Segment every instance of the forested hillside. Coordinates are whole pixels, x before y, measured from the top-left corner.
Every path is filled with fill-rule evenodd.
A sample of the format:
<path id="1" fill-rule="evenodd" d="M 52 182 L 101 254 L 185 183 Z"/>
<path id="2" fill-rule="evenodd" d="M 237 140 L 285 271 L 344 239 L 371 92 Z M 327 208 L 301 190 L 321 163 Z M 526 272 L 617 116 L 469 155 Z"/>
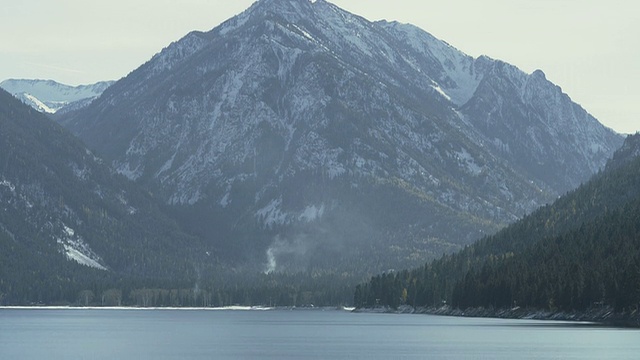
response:
<path id="1" fill-rule="evenodd" d="M 631 136 L 604 171 L 596 175 L 592 180 L 557 200 L 553 205 L 544 207 L 494 235 L 485 238 L 456 254 L 442 258 L 415 270 L 379 275 L 356 288 L 354 303 L 361 308 L 382 305 L 394 307 L 404 304 L 419 306 L 437 306 L 445 302 L 457 307 L 510 307 L 519 306 L 555 310 L 583 310 L 592 306 L 610 306 L 619 311 L 637 307 L 640 301 L 640 157 L 635 156 L 640 146 L 640 135 Z"/>
<path id="2" fill-rule="evenodd" d="M 114 172 L 65 129 L 0 89 L 0 305 L 59 304 L 98 305 L 167 306 L 279 305 L 286 306 L 311 304 L 320 305 L 350 304 L 352 288 L 364 278 L 354 272 L 344 273 L 307 271 L 296 274 L 249 272 L 238 268 L 221 266 L 220 258 L 226 255 L 216 249 L 204 246 L 200 238 L 187 233 L 167 214 L 154 195 Z"/>
<path id="3" fill-rule="evenodd" d="M 200 246 L 197 239 L 182 232 L 176 224 L 164 214 L 153 197 L 113 171 L 84 147 L 82 143 L 61 127 L 0 89 L 0 303 L 23 304 L 27 303 L 73 301 L 79 291 L 88 286 L 97 287 L 129 280 L 180 282 L 195 278 L 196 267 L 206 265 L 203 254 L 196 253 Z"/>

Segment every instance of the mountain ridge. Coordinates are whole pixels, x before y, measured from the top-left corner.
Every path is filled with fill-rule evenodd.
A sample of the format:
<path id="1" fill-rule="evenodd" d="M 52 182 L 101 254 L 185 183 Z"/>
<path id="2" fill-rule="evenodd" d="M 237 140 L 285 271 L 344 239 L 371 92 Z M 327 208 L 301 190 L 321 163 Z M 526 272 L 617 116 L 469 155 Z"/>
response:
<path id="1" fill-rule="evenodd" d="M 74 110 L 86 106 L 108 88 L 115 81 L 103 81 L 88 85 L 84 85 L 72 86 L 59 83 L 53 80 L 25 79 L 8 79 L 0 82 L 0 87 L 4 89 L 35 109 L 41 112 L 52 114 Z"/>
<path id="2" fill-rule="evenodd" d="M 59 120 L 103 156 L 121 173 L 155 191 L 181 216 L 186 227 L 193 228 L 217 249 L 239 247 L 234 253 L 250 253 L 263 264 L 269 263 L 269 254 L 280 253 L 291 262 L 310 256 L 308 250 L 342 244 L 356 253 L 369 246 L 398 258 L 379 262 L 386 268 L 455 249 L 499 228 L 579 185 L 598 169 L 622 142 L 622 138 L 596 121 L 538 72 L 528 75 L 513 66 L 487 57 L 472 58 L 411 25 L 368 21 L 324 1 L 262 1 L 208 32 L 193 32 L 170 45 L 110 88 L 88 107 Z"/>

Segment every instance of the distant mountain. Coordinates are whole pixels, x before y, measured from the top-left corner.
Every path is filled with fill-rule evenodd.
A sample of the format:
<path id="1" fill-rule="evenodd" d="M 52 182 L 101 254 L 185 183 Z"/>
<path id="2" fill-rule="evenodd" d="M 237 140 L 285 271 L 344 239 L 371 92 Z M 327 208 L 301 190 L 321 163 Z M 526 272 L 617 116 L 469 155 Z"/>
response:
<path id="1" fill-rule="evenodd" d="M 417 306 L 440 306 L 443 300 L 457 308 L 477 307 L 510 309 L 515 306 L 553 311 L 585 311 L 594 307 L 607 307 L 619 312 L 635 313 L 640 297 L 640 183 L 640 136 L 636 134 L 628 137 L 622 147 L 608 164 L 606 170 L 597 174 L 582 186 L 492 236 L 487 237 L 459 252 L 412 271 L 376 276 L 369 283 L 360 285 L 356 291 L 356 306 L 366 307 L 378 304 L 396 306 L 400 305 L 403 289 L 407 289 L 405 303 Z"/>
<path id="2" fill-rule="evenodd" d="M 158 280 L 166 283 L 195 280 L 195 269 L 205 269 L 204 263 L 215 264 L 214 260 L 197 250 L 203 248 L 197 239 L 182 232 L 174 221 L 167 217 L 153 197 L 113 171 L 65 129 L 0 89 L 0 304 L 28 304 L 33 302 L 74 301 L 79 291 L 119 283 L 125 290 L 135 279 L 142 279 L 148 284 Z"/>
<path id="3" fill-rule="evenodd" d="M 72 110 L 76 110 L 87 105 L 96 98 L 108 87 L 115 81 L 106 81 L 88 85 L 72 86 L 66 85 L 50 80 L 9 79 L 1 82 L 0 87 L 14 95 L 26 104 L 41 112 L 52 114 L 61 111 L 63 112 Z"/>
<path id="4" fill-rule="evenodd" d="M 579 185 L 602 167 L 624 139 L 601 124 L 537 71 L 528 75 L 513 66 L 484 56 L 474 59 L 415 26 L 384 22 L 371 22 L 322 0 L 260 0 L 243 13 L 208 32 L 192 32 L 110 87 L 88 107 L 59 118 L 60 122 L 109 161 L 119 172 L 147 187 L 169 204 L 182 224 L 206 239 L 211 249 L 234 266 L 280 271 L 317 270 L 373 271 L 415 265 L 446 252 L 457 250 L 485 234 L 491 233 Z"/>

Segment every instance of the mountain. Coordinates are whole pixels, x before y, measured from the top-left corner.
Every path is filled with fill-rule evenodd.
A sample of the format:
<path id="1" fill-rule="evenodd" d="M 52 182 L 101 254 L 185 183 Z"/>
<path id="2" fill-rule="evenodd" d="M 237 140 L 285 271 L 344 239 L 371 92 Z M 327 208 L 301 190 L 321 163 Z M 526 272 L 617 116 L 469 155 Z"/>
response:
<path id="1" fill-rule="evenodd" d="M 411 271 L 378 276 L 356 289 L 356 305 L 365 307 L 377 304 L 399 306 L 404 288 L 406 303 L 416 306 L 440 306 L 443 299 L 458 308 L 476 307 L 509 309 L 516 305 L 523 308 L 570 312 L 575 311 L 586 311 L 594 307 L 636 313 L 640 295 L 640 156 L 640 134 L 629 136 L 604 170 L 580 187 L 492 236 L 487 237 L 457 253 Z"/>
<path id="2" fill-rule="evenodd" d="M 606 168 L 609 170 L 627 165 L 631 161 L 635 158 L 640 156 L 640 132 L 632 135 L 627 136 L 621 148 L 617 150 L 611 160 L 607 162 Z"/>
<path id="3" fill-rule="evenodd" d="M 193 32 L 166 48 L 106 91 L 87 107 L 59 118 L 60 122 L 110 162 L 117 171 L 151 190 L 168 204 L 182 225 L 201 237 L 231 265 L 271 271 L 323 270 L 372 271 L 415 265 L 446 252 L 451 252 L 486 234 L 492 233 L 580 184 L 601 168 L 624 139 L 605 127 L 545 78 L 541 70 L 528 75 L 511 65 L 484 56 L 473 58 L 414 26 L 390 22 L 371 22 L 322 0 L 262 0 L 209 32 Z"/>
<path id="4" fill-rule="evenodd" d="M 105 81 L 89 85 L 71 86 L 63 84 L 50 80 L 9 79 L 0 83 L 0 87 L 12 94 L 28 105 L 41 112 L 52 114 L 61 111 L 63 112 L 78 109 L 87 105 L 96 98 L 115 81 Z"/>
<path id="5" fill-rule="evenodd" d="M 59 125 L 0 89 L 0 304 L 21 304 L 58 301 L 73 302 L 81 289 L 98 289 L 119 284 L 125 289 L 138 279 L 147 285 L 156 282 L 170 284 L 180 281 L 194 281 L 196 268 L 206 269 L 207 264 L 216 262 L 197 250 L 203 248 L 198 239 L 184 233 L 173 220 L 163 213 L 159 204 L 152 196 L 113 171 L 104 161 L 93 154 L 75 137 Z"/>

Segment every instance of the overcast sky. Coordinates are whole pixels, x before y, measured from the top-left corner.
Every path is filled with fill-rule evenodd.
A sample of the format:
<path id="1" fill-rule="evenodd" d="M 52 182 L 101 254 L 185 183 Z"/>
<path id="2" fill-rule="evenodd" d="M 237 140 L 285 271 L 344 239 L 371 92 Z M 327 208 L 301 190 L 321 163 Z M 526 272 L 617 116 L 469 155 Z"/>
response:
<path id="1" fill-rule="evenodd" d="M 540 68 L 573 99 L 606 125 L 619 132 L 630 133 L 640 130 L 640 1 L 630 0 L 332 0 L 334 4 L 371 20 L 388 19 L 416 25 L 472 56 L 485 55 L 508 62 L 529 73 Z M 3 0 L 0 15 L 0 80 L 11 78 L 32 78 L 51 79 L 72 85 L 122 78 L 171 42 L 177 40 L 192 30 L 209 30 L 250 6 L 254 0 L 100 0 Z"/>

